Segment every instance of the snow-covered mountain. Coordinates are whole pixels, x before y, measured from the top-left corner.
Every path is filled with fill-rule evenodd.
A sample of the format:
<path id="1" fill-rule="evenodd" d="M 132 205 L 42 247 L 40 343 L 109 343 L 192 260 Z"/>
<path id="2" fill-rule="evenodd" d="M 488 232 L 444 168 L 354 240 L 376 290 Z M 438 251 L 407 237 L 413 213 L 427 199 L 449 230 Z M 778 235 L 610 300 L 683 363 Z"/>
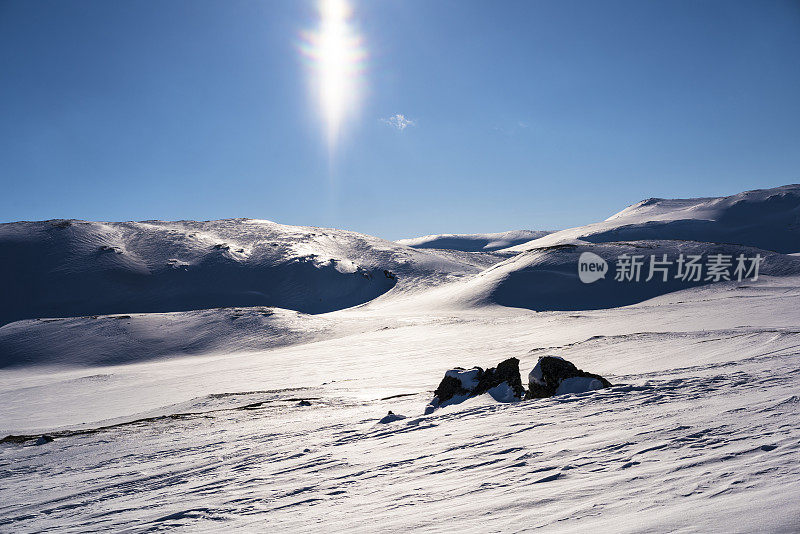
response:
<path id="1" fill-rule="evenodd" d="M 634 241 L 627 242 L 563 244 L 533 249 L 516 255 L 493 266 L 468 280 L 430 291 L 426 297 L 430 306 L 437 306 L 470 309 L 480 306 L 495 305 L 525 308 L 540 311 L 601 309 L 629 305 L 662 295 L 701 285 L 712 283 L 705 271 L 696 279 L 676 277 L 678 257 L 700 256 L 703 268 L 710 259 L 719 255 L 732 262 L 726 279 L 718 278 L 717 283 L 737 279 L 733 275 L 736 264 L 735 258 L 743 255 L 743 268 L 749 270 L 751 265 L 749 258 L 760 257 L 759 276 L 781 276 L 800 275 L 800 258 L 793 256 L 743 246 L 689 241 Z M 579 279 L 578 265 L 581 255 L 588 251 L 608 262 L 607 274 L 592 283 L 584 283 Z M 637 278 L 629 280 L 616 272 L 619 257 L 638 257 L 640 264 Z M 650 277 L 650 261 L 655 261 L 656 267 Z M 665 257 L 667 264 L 658 264 Z M 745 284 L 749 278 L 742 276 Z"/>
<path id="2" fill-rule="evenodd" d="M 354 232 L 322 228 L 289 226 L 261 220 L 237 219 L 202 222 L 187 221 L 169 222 L 162 221 L 106 223 L 66 220 L 0 224 L 0 278 L 8 282 L 0 288 L 0 325 L 20 319 L 145 312 L 170 312 L 229 306 L 272 306 L 314 314 L 354 306 L 374 299 L 398 285 L 403 290 L 425 287 L 477 272 L 503 258 L 487 255 L 433 254 Z"/>
<path id="3" fill-rule="evenodd" d="M 665 199 L 651 198 L 635 204 L 601 222 L 556 232 L 506 249 L 511 252 L 517 252 L 581 240 L 596 243 L 643 240 L 684 240 L 738 244 L 786 253 L 800 252 L 800 185 L 794 184 L 775 188 L 749 191 L 727 197 L 683 199 Z"/>
<path id="4" fill-rule="evenodd" d="M 0 224 L 0 255 L 6 258 L 0 273 L 9 283 L 0 288 L 0 321 L 8 323 L 0 329 L 0 368 L 30 364 L 85 365 L 132 362 L 179 355 L 205 354 L 216 351 L 248 351 L 308 342 L 360 331 L 359 323 L 306 316 L 362 305 L 380 314 L 413 314 L 416 309 L 471 311 L 498 305 L 539 311 L 597 309 L 627 305 L 708 282 L 703 275 L 699 281 L 675 279 L 646 281 L 650 256 L 702 255 L 706 262 L 711 254 L 762 256 L 761 275 L 784 276 L 800 273 L 800 258 L 751 247 L 696 241 L 662 240 L 642 237 L 669 233 L 679 221 L 685 237 L 708 238 L 710 229 L 732 241 L 766 241 L 781 236 L 781 248 L 792 250 L 800 186 L 787 186 L 715 199 L 645 200 L 598 224 L 558 232 L 497 253 L 434 249 L 423 250 L 357 233 L 331 229 L 289 226 L 261 220 L 100 223 L 65 220 Z M 608 262 L 608 274 L 591 284 L 580 283 L 577 267 L 581 253 L 592 252 Z M 615 259 L 626 254 L 642 257 L 641 282 L 615 281 Z M 486 248 L 485 242 L 522 237 L 528 233 L 513 233 L 460 236 L 462 248 Z M 634 241 L 613 241 L 621 233 L 643 239 Z M 741 232 L 745 221 L 751 230 Z"/>
<path id="5" fill-rule="evenodd" d="M 284 225 L 254 220 L 111 223 L 60 221 L 0 224 L 0 318 L 0 435 L 0 501 L 0 530 L 9 532 L 183 529 L 187 531 L 253 530 L 398 532 L 575 531 L 654 532 L 797 532 L 800 528 L 800 420 L 797 363 L 800 349 L 800 258 L 796 244 L 798 185 L 714 199 L 643 201 L 596 225 L 558 232 L 497 252 L 415 248 L 351 232 Z M 610 381 L 612 388 L 502 404 L 486 394 L 424 414 L 444 371 L 517 358 L 524 377 L 544 355 L 561 357 Z M 685 280 L 676 275 L 680 255 L 703 258 L 704 276 Z M 603 276 L 582 283 L 577 264 L 590 252 L 595 264 L 608 263 Z M 614 279 L 621 257 L 641 259 L 640 281 Z M 758 280 L 732 274 L 738 257 L 762 259 Z M 731 260 L 730 280 L 706 280 L 712 256 Z M 668 276 L 657 271 L 649 281 L 649 257 L 671 260 Z"/>
<path id="6" fill-rule="evenodd" d="M 497 233 L 473 234 L 439 234 L 398 240 L 397 243 L 420 249 L 440 249 L 457 250 L 469 252 L 486 251 L 494 251 L 518 245 L 542 237 L 552 232 L 545 231 L 517 230 Z"/>

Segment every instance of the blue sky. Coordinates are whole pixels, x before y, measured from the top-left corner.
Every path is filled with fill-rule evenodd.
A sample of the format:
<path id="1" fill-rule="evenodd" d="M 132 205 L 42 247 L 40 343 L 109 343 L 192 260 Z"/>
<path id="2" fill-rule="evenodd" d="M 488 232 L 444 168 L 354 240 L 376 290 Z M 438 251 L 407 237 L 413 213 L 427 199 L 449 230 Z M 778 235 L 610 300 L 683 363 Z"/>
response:
<path id="1" fill-rule="evenodd" d="M 475 1 L 393 0 L 353 1 L 353 26 L 362 36 L 366 53 L 358 111 L 348 116 L 333 152 L 309 81 L 314 71 L 300 51 L 302 33 L 318 27 L 317 4 L 300 0 L 240 1 L 175 0 L 167 1 L 0 1 L 0 221 L 70 218 L 101 220 L 264 218 L 283 223 L 340 227 L 393 239 L 431 233 L 563 228 L 599 220 L 646 197 L 716 196 L 800 181 L 800 3 L 793 1 Z M 386 119 L 399 114 L 414 122 L 401 130 Z"/>

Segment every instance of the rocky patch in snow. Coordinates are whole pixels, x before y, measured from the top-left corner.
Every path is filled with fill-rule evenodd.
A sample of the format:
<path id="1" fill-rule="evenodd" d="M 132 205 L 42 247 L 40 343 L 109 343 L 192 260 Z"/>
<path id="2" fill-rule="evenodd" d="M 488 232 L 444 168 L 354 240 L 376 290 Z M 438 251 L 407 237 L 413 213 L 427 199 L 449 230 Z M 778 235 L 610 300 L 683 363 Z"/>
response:
<path id="1" fill-rule="evenodd" d="M 572 363 L 559 357 L 545 356 L 540 358 L 537 364 L 529 375 L 529 390 L 525 390 L 521 382 L 518 358 L 510 358 L 500 363 L 497 367 L 484 370 L 478 366 L 468 369 L 459 367 L 448 370 L 434 393 L 434 398 L 425 410 L 425 414 L 430 414 L 437 408 L 459 403 L 469 398 L 487 393 L 498 402 L 513 402 L 525 399 L 545 398 L 556 395 L 582 393 L 610 387 L 612 384 L 602 376 L 580 370 Z"/>
<path id="2" fill-rule="evenodd" d="M 470 369 L 456 368 L 448 370 L 434 393 L 434 398 L 426 408 L 425 413 L 431 413 L 437 408 L 448 405 L 462 402 L 468 398 L 487 393 L 500 402 L 511 402 L 522 399 L 525 393 L 522 383 L 519 370 L 519 360 L 515 358 L 510 358 L 498 364 L 496 368 L 483 369 L 478 366 Z"/>
<path id="3" fill-rule="evenodd" d="M 529 388 L 524 399 L 542 398 L 569 393 L 579 393 L 611 387 L 611 383 L 600 375 L 586 372 L 579 369 L 572 363 L 559 357 L 551 356 L 542 356 L 529 375 Z"/>

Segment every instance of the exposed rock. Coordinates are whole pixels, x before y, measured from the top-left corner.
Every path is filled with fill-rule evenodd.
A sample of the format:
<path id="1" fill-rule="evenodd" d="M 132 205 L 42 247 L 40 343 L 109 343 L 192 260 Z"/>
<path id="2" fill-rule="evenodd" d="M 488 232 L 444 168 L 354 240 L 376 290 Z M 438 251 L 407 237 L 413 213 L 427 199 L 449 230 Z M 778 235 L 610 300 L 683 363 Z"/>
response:
<path id="1" fill-rule="evenodd" d="M 457 368 L 448 370 L 434 393 L 434 398 L 425 410 L 426 414 L 444 405 L 457 403 L 472 397 L 489 392 L 497 400 L 508 402 L 521 399 L 525 393 L 519 371 L 519 360 L 515 358 L 510 358 L 500 363 L 496 368 L 484 370 L 478 366 L 471 369 Z"/>
<path id="2" fill-rule="evenodd" d="M 572 363 L 559 357 L 545 356 L 540 358 L 537 364 L 529 375 L 529 387 L 525 399 L 550 397 L 557 394 L 576 393 L 611 387 L 611 383 L 600 375 L 586 372 L 579 369 Z"/>
<path id="3" fill-rule="evenodd" d="M 519 360 L 516 358 L 509 358 L 498 364 L 497 368 L 487 370 L 481 378 L 477 388 L 476 394 L 480 394 L 504 383 L 508 384 L 515 395 L 521 398 L 525 392 L 521 379 L 519 368 Z"/>
<path id="4" fill-rule="evenodd" d="M 529 376 L 529 388 L 526 394 L 520 376 L 518 358 L 510 358 L 500 363 L 497 367 L 484 370 L 478 366 L 468 369 L 458 367 L 447 371 L 444 377 L 434 392 L 434 397 L 425 410 L 428 415 L 440 407 L 459 403 L 469 398 L 487 393 L 499 402 L 514 402 L 519 400 L 549 397 L 555 395 L 586 392 L 611 387 L 611 383 L 601 376 L 578 369 L 574 364 L 559 357 L 547 356 L 541 357 Z"/>
<path id="5" fill-rule="evenodd" d="M 444 377 L 437 388 L 434 392 L 435 398 L 441 403 L 448 401 L 454 397 L 467 395 L 475 389 L 479 382 L 479 378 L 484 372 L 479 366 L 471 369 L 455 368 L 447 371 Z"/>
<path id="6" fill-rule="evenodd" d="M 298 402 L 298 406 L 311 406 L 311 405 L 310 401 L 306 400 L 301 400 Z"/>
<path id="7" fill-rule="evenodd" d="M 33 443 L 36 445 L 42 445 L 54 441 L 54 438 L 48 435 L 42 435 Z"/>

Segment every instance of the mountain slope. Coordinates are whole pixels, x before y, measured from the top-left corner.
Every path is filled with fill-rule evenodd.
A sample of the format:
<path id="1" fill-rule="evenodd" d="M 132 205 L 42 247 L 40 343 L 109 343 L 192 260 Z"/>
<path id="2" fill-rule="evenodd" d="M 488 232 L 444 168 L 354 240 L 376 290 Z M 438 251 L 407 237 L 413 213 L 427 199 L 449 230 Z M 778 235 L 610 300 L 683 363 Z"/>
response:
<path id="1" fill-rule="evenodd" d="M 239 219 L 218 221 L 140 222 L 108 223 L 73 221 L 20 222 L 0 225 L 0 276 L 5 282 L 0 290 L 0 324 L 28 318 L 55 317 L 142 312 L 166 312 L 230 306 L 272 306 L 310 313 L 319 313 L 354 306 L 373 299 L 399 285 L 400 291 L 428 287 L 460 276 L 476 273 L 500 259 L 491 256 L 435 255 L 370 236 L 347 231 L 282 225 L 262 220 Z"/>
<path id="2" fill-rule="evenodd" d="M 397 243 L 420 249 L 441 249 L 458 250 L 467 252 L 494 251 L 510 247 L 542 237 L 552 232 L 546 231 L 517 230 L 497 233 L 475 234 L 447 234 L 429 235 L 421 237 L 397 240 Z"/>
<path id="3" fill-rule="evenodd" d="M 641 240 L 683 240 L 739 244 L 786 253 L 800 252 L 800 185 L 794 184 L 775 188 L 749 191 L 727 197 L 684 199 L 647 199 L 631 206 L 601 222 L 557 232 L 504 250 L 511 252 L 521 252 L 535 248 L 583 240 L 595 243 Z"/>
<path id="4" fill-rule="evenodd" d="M 800 258 L 793 256 L 743 246 L 685 241 L 634 241 L 596 244 L 582 242 L 544 247 L 521 253 L 495 265 L 469 279 L 434 289 L 427 294 L 410 301 L 405 305 L 447 309 L 471 309 L 494 305 L 523 308 L 539 311 L 604 309 L 634 304 L 657 296 L 711 283 L 727 283 L 734 287 L 747 285 L 753 276 L 743 272 L 742 281 L 738 281 L 735 271 L 739 254 L 744 256 L 744 266 L 748 271 L 753 263 L 749 260 L 759 255 L 763 259 L 759 267 L 759 276 L 788 276 L 800 274 Z M 583 283 L 579 278 L 579 263 L 582 253 L 593 253 L 607 262 L 607 269 L 604 276 L 591 283 Z M 677 278 L 678 270 L 677 260 L 682 254 L 685 260 L 690 255 L 701 256 L 700 280 Z M 623 255 L 635 256 L 640 263 L 638 279 L 615 279 Z M 726 271 L 727 278 L 709 278 L 709 262 L 720 253 L 732 264 Z M 651 256 L 655 261 L 652 279 L 650 275 Z M 667 264 L 659 264 L 666 257 Z"/>

